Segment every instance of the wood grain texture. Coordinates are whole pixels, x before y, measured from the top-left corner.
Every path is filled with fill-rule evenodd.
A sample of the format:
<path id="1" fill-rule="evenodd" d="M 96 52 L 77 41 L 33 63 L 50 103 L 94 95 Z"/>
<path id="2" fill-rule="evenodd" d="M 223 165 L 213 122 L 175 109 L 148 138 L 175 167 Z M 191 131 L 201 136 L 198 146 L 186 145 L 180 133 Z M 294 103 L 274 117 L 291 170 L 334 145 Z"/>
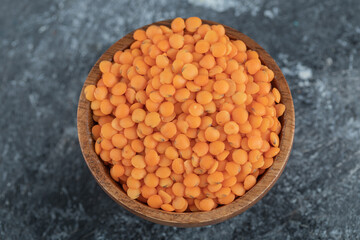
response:
<path id="1" fill-rule="evenodd" d="M 225 25 L 226 33 L 231 39 L 240 39 L 246 44 L 248 48 L 257 51 L 263 64 L 269 67 L 274 73 L 275 77 L 272 83 L 274 87 L 278 88 L 282 96 L 281 103 L 285 104 L 286 110 L 283 116 L 279 119 L 282 125 L 282 129 L 280 135 L 280 152 L 275 159 L 273 164 L 259 179 L 256 185 L 243 196 L 238 198 L 231 204 L 219 207 L 209 212 L 193 212 L 179 213 L 167 212 L 160 210 L 151 208 L 144 204 L 138 201 L 130 199 L 122 189 L 119 184 L 112 180 L 109 173 L 109 168 L 104 165 L 102 161 L 96 154 L 94 150 L 94 142 L 91 135 L 91 129 L 94 124 L 90 107 L 90 102 L 86 100 L 83 90 L 87 85 L 94 84 L 100 79 L 101 73 L 98 66 L 102 60 L 107 60 L 112 61 L 112 57 L 116 51 L 123 50 L 129 47 L 133 40 L 131 32 L 111 46 L 98 60 L 91 70 L 85 82 L 79 98 L 77 117 L 78 134 L 80 145 L 85 161 L 96 180 L 106 193 L 119 204 L 131 212 L 143 218 L 156 223 L 180 227 L 192 227 L 208 225 L 218 223 L 235 216 L 243 212 L 251 207 L 263 197 L 273 186 L 283 171 L 288 160 L 293 143 L 295 124 L 295 116 L 293 102 L 290 90 L 285 78 L 276 63 L 266 51 L 253 40 L 247 36 Z M 170 27 L 171 20 L 165 20 L 152 24 L 159 25 L 164 25 Z M 217 23 L 210 21 L 203 20 L 203 22 L 212 25 Z M 146 29 L 149 25 L 142 27 L 142 29 Z"/>

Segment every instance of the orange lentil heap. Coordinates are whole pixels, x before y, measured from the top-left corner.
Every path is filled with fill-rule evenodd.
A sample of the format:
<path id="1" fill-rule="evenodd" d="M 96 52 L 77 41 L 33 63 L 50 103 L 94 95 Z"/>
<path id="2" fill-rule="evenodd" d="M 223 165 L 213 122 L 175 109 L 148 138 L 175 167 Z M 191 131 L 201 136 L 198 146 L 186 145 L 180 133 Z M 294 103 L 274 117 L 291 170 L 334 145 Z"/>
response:
<path id="1" fill-rule="evenodd" d="M 231 40 L 227 37 L 223 26 L 203 24 L 197 16 L 186 19 L 178 18 L 172 20 L 171 27 L 151 25 L 146 30 L 138 29 L 133 33 L 134 41 L 128 49 L 114 53 L 113 61 L 101 61 L 99 65 L 102 76 L 96 85 L 87 85 L 84 93 L 91 104 L 94 119 L 97 123 L 92 129 L 92 134 L 95 141 L 95 151 L 110 169 L 110 174 L 113 179 L 120 183 L 129 197 L 148 204 L 151 208 L 160 208 L 166 211 L 209 211 L 220 205 L 229 204 L 237 197 L 243 195 L 256 184 L 258 176 L 273 164 L 274 158 L 279 152 L 279 136 L 281 125 L 278 119 L 285 111 L 285 106 L 280 103 L 281 97 L 279 91 L 271 85 L 274 75 L 273 71 L 261 63 L 258 53 L 247 48 L 242 40 Z"/>

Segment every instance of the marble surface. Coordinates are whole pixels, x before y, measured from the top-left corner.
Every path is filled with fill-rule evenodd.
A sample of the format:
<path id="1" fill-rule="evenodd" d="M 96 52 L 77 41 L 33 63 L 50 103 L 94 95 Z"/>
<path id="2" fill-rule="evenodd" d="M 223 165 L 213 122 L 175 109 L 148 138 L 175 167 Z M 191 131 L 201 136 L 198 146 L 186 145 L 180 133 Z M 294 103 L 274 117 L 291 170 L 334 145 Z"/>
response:
<path id="1" fill-rule="evenodd" d="M 230 1 L 200 0 L 177 1 L 157 0 L 96 1 L 84 0 L 36 1 L 2 0 L 0 6 L 0 113 L 0 239 L 360 239 L 360 78 L 360 2 L 356 0 L 329 1 L 303 0 L 294 1 L 276 0 Z M 228 25 L 243 32 L 253 38 L 274 57 L 287 78 L 293 95 L 296 112 L 296 134 L 291 158 L 283 174 L 273 189 L 256 205 L 244 213 L 228 221 L 212 226 L 190 229 L 161 226 L 141 219 L 129 213 L 109 198 L 96 183 L 83 160 L 78 143 L 76 124 L 76 109 L 80 90 L 90 68 L 101 54 L 114 42 L 133 29 L 152 22 L 177 16 L 188 17 L 193 15 Z"/>

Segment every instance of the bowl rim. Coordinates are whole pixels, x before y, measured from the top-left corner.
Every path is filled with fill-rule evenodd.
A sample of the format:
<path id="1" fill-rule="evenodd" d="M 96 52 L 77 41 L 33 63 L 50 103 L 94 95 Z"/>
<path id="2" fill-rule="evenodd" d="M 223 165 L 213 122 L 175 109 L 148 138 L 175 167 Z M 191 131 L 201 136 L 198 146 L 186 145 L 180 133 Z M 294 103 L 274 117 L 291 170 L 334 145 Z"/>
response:
<path id="1" fill-rule="evenodd" d="M 133 41 L 132 35 L 135 30 L 127 34 L 122 38 L 116 42 L 102 54 L 90 71 L 87 77 L 80 94 L 77 113 L 77 122 L 78 136 L 82 153 L 85 161 L 93 176 L 101 187 L 113 200 L 132 213 L 145 219 L 160 224 L 181 227 L 193 227 L 209 225 L 221 222 L 233 217 L 243 212 L 251 207 L 261 199 L 271 189 L 282 173 L 289 158 L 293 142 L 295 126 L 295 115 L 292 97 L 289 87 L 285 78 L 275 61 L 263 48 L 252 39 L 246 35 L 228 26 L 221 24 L 225 28 L 227 36 L 231 39 L 238 39 L 243 41 L 246 45 L 248 49 L 255 50 L 259 55 L 260 61 L 274 71 L 275 76 L 272 85 L 276 87 L 280 92 L 282 97 L 281 101 L 286 107 L 285 113 L 280 120 L 282 127 L 280 137 L 280 152 L 276 157 L 272 166 L 268 169 L 264 173 L 252 189 L 246 192 L 243 196 L 236 199 L 231 203 L 217 208 L 208 212 L 188 212 L 184 213 L 168 212 L 162 210 L 152 208 L 136 200 L 130 199 L 122 189 L 119 184 L 112 179 L 107 168 L 103 163 L 94 150 L 94 141 L 91 135 L 91 128 L 94 124 L 90 107 L 90 102 L 85 99 L 84 90 L 87 85 L 96 83 L 100 76 L 99 65 L 100 61 L 105 60 L 111 60 L 116 51 L 128 48 Z M 151 25 L 164 25 L 169 27 L 172 19 L 168 19 L 143 26 L 138 29 L 145 29 Z M 204 24 L 215 25 L 220 23 L 201 19 Z"/>

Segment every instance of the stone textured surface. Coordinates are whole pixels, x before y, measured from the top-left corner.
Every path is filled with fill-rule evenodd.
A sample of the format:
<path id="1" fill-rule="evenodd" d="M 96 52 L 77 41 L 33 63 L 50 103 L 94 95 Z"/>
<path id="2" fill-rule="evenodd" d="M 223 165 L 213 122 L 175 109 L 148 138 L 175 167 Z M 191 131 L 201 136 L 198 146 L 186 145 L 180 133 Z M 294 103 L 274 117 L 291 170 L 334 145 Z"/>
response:
<path id="1" fill-rule="evenodd" d="M 112 1 L 68 0 L 53 1 L 47 0 L 26 1 L 12 0 L 2 0 L 0 7 L 0 63 L 1 68 L 0 91 L 0 239 L 210 239 L 360 239 L 360 79 L 360 4 L 358 0 L 298 1 L 273 0 L 236 1 L 196 0 L 183 1 L 171 0 Z M 152 22 L 177 16 L 187 17 L 193 15 L 225 24 L 239 30 L 252 37 L 274 57 L 285 74 L 293 94 L 296 113 L 296 134 L 292 154 L 284 173 L 275 186 L 259 203 L 245 213 L 223 223 L 212 226 L 192 229 L 184 229 L 157 225 L 134 216 L 119 206 L 105 194 L 93 179 L 82 158 L 77 138 L 76 121 L 76 108 L 80 90 L 90 68 L 99 56 L 114 42 L 133 29 Z"/>

